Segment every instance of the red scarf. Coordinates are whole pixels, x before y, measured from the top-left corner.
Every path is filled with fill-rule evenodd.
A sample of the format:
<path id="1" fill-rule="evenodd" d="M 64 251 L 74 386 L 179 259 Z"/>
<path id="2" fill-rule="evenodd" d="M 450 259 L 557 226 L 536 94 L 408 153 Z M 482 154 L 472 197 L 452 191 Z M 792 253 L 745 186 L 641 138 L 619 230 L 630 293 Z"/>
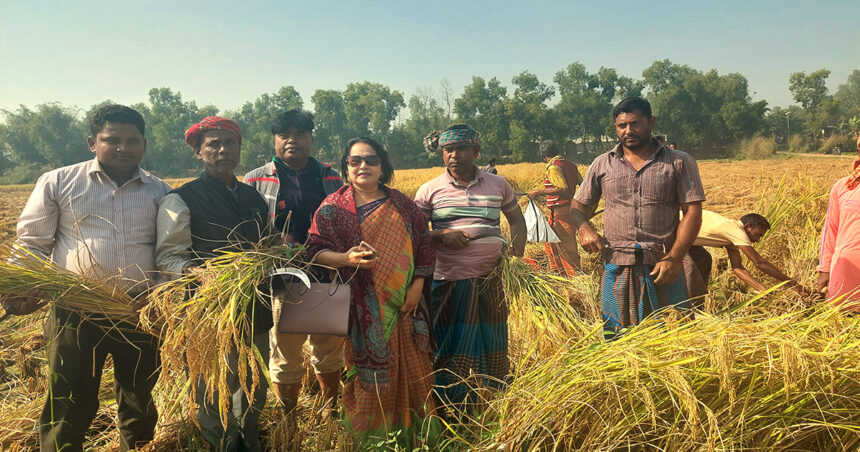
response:
<path id="1" fill-rule="evenodd" d="M 857 158 L 853 164 L 853 169 L 848 178 L 846 184 L 849 190 L 853 190 L 860 182 L 860 157 Z"/>

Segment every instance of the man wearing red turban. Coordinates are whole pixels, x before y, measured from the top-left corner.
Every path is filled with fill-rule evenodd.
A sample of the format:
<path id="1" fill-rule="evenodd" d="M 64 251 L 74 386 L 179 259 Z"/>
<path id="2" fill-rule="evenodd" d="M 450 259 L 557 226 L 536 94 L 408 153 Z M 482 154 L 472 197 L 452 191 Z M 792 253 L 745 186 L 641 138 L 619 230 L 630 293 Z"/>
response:
<path id="1" fill-rule="evenodd" d="M 166 195 L 160 204 L 157 223 L 156 264 L 161 271 L 175 277 L 185 274 L 201 272 L 205 261 L 217 254 L 218 250 L 236 251 L 250 248 L 267 234 L 269 222 L 268 205 L 256 189 L 237 180 L 233 173 L 239 162 L 241 146 L 241 130 L 235 122 L 223 117 L 211 116 L 188 128 L 185 139 L 205 168 L 201 176 Z M 214 394 L 212 398 L 207 397 L 205 384 L 195 383 L 195 395 L 198 408 L 197 416 L 203 437 L 218 451 L 259 451 L 258 418 L 265 404 L 267 385 L 263 369 L 259 369 L 258 376 L 249 371 L 244 385 L 250 389 L 255 379 L 259 382 L 250 397 L 243 390 L 237 354 L 235 350 L 226 357 L 228 387 L 231 394 Z M 272 326 L 272 314 L 269 306 L 257 299 L 247 300 L 245 313 L 253 323 L 253 336 L 245 338 L 246 345 L 256 347 L 262 357 L 269 356 L 268 332 Z M 219 414 L 219 398 L 228 401 L 226 425 L 222 424 Z"/>
<path id="2" fill-rule="evenodd" d="M 240 127 L 233 121 L 227 118 L 216 116 L 210 116 L 205 118 L 200 122 L 191 126 L 186 132 L 185 140 L 192 148 L 197 149 L 201 135 L 206 131 L 215 130 L 225 130 L 233 133 L 238 141 L 238 146 L 241 147 L 242 136 Z"/>

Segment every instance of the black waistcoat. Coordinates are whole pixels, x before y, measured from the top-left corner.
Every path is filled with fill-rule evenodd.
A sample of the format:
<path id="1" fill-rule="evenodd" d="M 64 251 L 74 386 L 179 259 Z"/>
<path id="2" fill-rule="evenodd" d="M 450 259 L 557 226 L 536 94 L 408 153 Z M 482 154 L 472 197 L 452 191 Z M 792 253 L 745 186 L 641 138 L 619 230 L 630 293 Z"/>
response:
<path id="1" fill-rule="evenodd" d="M 216 255 L 215 250 L 234 250 L 249 249 L 267 233 L 268 217 L 268 205 L 256 189 L 246 184 L 236 181 L 233 192 L 223 183 L 203 172 L 200 177 L 174 190 L 182 199 L 189 208 L 192 242 L 191 251 L 196 255 L 195 264 L 200 264 L 204 260 Z M 272 326 L 271 310 L 258 301 L 254 321 L 255 332 L 261 333 Z"/>
<path id="2" fill-rule="evenodd" d="M 198 178 L 175 190 L 189 208 L 192 239 L 192 250 L 200 259 L 212 258 L 216 249 L 228 249 L 232 250 L 247 249 L 259 241 L 268 223 L 268 205 L 255 188 L 237 181 L 233 192 L 224 184 L 205 173 Z"/>

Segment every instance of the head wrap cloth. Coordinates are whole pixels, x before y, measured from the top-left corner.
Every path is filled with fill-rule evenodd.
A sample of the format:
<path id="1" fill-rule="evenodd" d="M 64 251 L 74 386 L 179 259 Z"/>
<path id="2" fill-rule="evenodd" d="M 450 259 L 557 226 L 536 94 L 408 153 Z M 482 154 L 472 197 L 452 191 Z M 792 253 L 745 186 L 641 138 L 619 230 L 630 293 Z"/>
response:
<path id="1" fill-rule="evenodd" d="M 193 125 L 186 131 L 185 140 L 191 147 L 196 148 L 198 145 L 200 135 L 209 130 L 226 130 L 233 133 L 237 136 L 240 146 L 242 139 L 240 126 L 230 119 L 218 116 L 208 116 L 198 123 Z"/>
<path id="2" fill-rule="evenodd" d="M 424 145 L 426 150 L 430 152 L 436 152 L 445 146 L 455 144 L 463 146 L 480 146 L 479 139 L 480 133 L 470 128 L 459 128 L 457 129 L 451 129 L 439 132 L 435 131 L 424 138 Z"/>

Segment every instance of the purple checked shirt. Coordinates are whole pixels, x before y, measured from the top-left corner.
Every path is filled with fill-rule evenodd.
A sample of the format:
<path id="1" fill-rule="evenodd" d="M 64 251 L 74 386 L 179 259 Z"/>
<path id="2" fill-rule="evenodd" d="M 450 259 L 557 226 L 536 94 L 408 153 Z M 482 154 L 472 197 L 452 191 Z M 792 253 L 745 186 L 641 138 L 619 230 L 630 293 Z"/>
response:
<path id="1" fill-rule="evenodd" d="M 631 265 L 635 263 L 633 248 L 638 244 L 645 250 L 644 264 L 653 265 L 666 253 L 670 251 L 677 234 L 680 204 L 705 201 L 705 196 L 697 165 L 690 155 L 658 144 L 656 153 L 637 171 L 625 157 L 620 145 L 596 158 L 588 169 L 574 199 L 584 205 L 591 206 L 597 204 L 601 196 L 605 197 L 604 235 L 610 246 L 603 257 L 615 265 Z"/>

